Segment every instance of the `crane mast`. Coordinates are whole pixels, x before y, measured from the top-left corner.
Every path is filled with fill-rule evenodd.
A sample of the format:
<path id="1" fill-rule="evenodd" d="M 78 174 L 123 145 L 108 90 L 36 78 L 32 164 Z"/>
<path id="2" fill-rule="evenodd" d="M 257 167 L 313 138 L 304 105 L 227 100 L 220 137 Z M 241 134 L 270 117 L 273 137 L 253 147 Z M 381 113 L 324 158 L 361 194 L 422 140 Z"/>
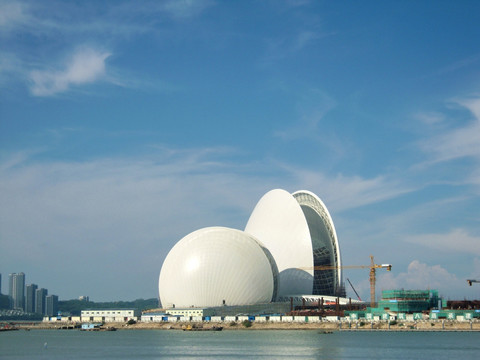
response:
<path id="1" fill-rule="evenodd" d="M 374 256 L 370 255 L 371 262 L 370 269 L 370 273 L 369 277 L 370 283 L 370 290 L 371 304 L 371 308 L 375 307 L 375 297 L 376 277 L 376 270 L 373 257 Z"/>

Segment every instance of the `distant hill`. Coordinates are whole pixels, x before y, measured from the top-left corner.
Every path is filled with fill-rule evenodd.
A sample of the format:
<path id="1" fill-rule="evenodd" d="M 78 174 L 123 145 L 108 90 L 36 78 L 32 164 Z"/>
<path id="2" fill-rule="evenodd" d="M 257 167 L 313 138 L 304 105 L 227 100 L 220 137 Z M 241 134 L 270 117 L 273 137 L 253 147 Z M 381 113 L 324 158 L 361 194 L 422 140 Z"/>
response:
<path id="1" fill-rule="evenodd" d="M 97 302 L 80 300 L 74 300 L 58 301 L 58 308 L 61 313 L 65 315 L 69 314 L 73 316 L 80 316 L 81 310 L 94 309 L 137 309 L 143 311 L 145 310 L 158 308 L 158 299 L 154 298 L 149 299 L 139 299 L 132 301 Z"/>

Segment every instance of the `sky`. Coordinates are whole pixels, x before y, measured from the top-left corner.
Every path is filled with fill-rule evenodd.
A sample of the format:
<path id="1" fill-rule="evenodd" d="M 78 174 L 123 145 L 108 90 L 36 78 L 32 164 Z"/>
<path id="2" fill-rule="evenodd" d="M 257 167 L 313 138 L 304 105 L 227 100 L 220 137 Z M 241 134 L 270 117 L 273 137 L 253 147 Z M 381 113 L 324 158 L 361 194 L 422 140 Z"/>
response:
<path id="1" fill-rule="evenodd" d="M 266 192 L 275 188 L 312 191 L 324 201 L 335 223 L 344 265 L 367 265 L 372 254 L 376 263 L 391 263 L 392 272 L 377 271 L 377 294 L 386 289 L 437 289 L 445 299 L 480 299 L 480 285 L 469 287 L 465 279 L 480 279 L 480 41 L 480 3 L 476 1 L 310 1 L 306 0 L 226 1 L 206 0 L 148 1 L 0 1 L 0 272 L 3 278 L 2 293 L 8 292 L 8 273 L 25 272 L 27 283 L 34 283 L 65 300 L 87 295 L 94 302 L 158 297 L 158 278 L 162 263 L 172 246 L 191 231 L 208 226 L 225 226 L 243 230 L 255 205 Z M 363 298 L 369 299 L 368 269 L 348 269 L 343 272 Z M 356 297 L 347 282 L 347 296 Z"/>

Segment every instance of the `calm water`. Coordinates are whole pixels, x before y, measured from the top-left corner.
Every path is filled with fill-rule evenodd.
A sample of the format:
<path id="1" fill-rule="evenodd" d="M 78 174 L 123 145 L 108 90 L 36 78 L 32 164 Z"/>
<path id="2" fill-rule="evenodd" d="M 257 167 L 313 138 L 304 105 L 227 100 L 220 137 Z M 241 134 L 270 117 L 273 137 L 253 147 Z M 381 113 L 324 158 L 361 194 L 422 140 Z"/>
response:
<path id="1" fill-rule="evenodd" d="M 156 330 L 133 330 L 110 332 L 83 332 L 75 330 L 34 330 L 30 331 L 16 331 L 0 333 L 0 359 L 161 359 L 203 359 L 214 358 L 221 359 L 250 358 L 281 359 L 424 359 L 480 359 L 480 333 L 442 333 L 354 332 L 336 332 L 332 334 L 322 334 L 317 331 L 289 331 L 259 330 L 251 331 L 231 330 L 219 332 L 192 332 Z"/>

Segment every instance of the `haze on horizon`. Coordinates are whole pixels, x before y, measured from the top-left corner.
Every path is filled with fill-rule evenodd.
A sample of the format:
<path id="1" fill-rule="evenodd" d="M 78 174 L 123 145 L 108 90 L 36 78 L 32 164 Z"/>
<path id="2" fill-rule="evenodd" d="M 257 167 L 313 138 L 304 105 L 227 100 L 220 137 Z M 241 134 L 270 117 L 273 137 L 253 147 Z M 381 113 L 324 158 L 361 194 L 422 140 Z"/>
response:
<path id="1" fill-rule="evenodd" d="M 0 1 L 0 269 L 5 294 L 9 273 L 25 272 L 26 282 L 38 284 L 64 300 L 87 294 L 93 302 L 157 297 L 159 269 L 172 246 L 190 232 L 203 227 L 219 225 L 243 229 L 256 202 L 270 189 L 311 190 L 325 202 L 336 226 L 344 265 L 368 265 L 370 253 L 378 263 L 393 263 L 392 273 L 378 271 L 377 289 L 437 289 L 446 299 L 480 299 L 480 286 L 467 286 L 466 278 L 480 278 L 480 42 L 480 3 L 475 1 L 345 1 L 333 2 L 303 0 L 222 2 L 213 0 L 181 1 Z M 369 297 L 368 271 L 344 270 L 363 299 Z M 347 295 L 355 297 L 347 283 Z"/>

